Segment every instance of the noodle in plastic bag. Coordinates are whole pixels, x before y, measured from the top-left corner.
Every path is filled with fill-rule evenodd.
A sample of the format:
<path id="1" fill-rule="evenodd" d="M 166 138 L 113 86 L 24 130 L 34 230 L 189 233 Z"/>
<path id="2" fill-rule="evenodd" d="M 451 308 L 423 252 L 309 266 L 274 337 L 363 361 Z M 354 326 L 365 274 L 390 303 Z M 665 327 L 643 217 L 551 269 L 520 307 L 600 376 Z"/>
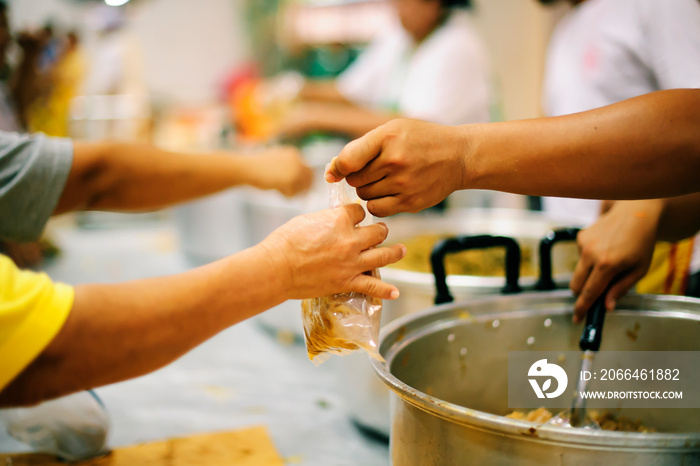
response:
<path id="1" fill-rule="evenodd" d="M 307 351 L 310 359 L 317 366 L 325 361 L 333 354 L 344 355 L 362 349 L 375 359 L 384 360 L 378 352 L 378 342 L 382 305 L 382 300 L 359 293 L 352 292 L 302 300 L 302 318 Z M 356 202 L 360 203 L 359 197 L 354 201 L 348 193 L 348 184 L 344 181 L 330 184 L 330 203 L 333 208 Z M 367 274 L 379 278 L 379 271 L 375 269 Z M 372 222 L 368 213 L 365 221 Z"/>

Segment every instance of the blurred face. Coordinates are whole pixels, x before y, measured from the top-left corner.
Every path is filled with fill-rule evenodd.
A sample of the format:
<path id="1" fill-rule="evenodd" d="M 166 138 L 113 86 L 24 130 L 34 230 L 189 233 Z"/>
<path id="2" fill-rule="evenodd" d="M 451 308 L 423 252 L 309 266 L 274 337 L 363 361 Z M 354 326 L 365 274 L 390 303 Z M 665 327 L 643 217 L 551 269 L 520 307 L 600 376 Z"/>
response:
<path id="1" fill-rule="evenodd" d="M 441 21 L 445 12 L 440 0 L 392 0 L 400 20 L 403 27 L 415 40 L 419 41 L 425 38 Z"/>

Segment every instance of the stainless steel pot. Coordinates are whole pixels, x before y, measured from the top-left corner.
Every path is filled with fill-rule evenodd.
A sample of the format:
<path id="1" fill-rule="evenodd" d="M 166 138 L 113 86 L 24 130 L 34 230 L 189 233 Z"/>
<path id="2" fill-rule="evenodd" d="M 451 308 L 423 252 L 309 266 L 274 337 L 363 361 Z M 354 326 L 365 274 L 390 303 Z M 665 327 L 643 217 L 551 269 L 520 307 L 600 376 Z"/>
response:
<path id="1" fill-rule="evenodd" d="M 386 219 L 389 230 L 388 242 L 397 242 L 420 234 L 445 234 L 466 235 L 485 234 L 512 237 L 533 254 L 531 261 L 539 267 L 538 244 L 553 228 L 565 226 L 578 226 L 582 224 L 579 218 L 552 217 L 545 214 L 521 210 L 495 209 L 456 209 L 440 213 L 425 212 L 415 215 L 401 215 Z M 376 376 L 367 357 L 359 353 L 344 357 L 338 364 L 339 389 L 343 396 L 348 414 L 358 425 L 388 438 L 390 429 L 389 391 Z M 402 294 L 397 301 L 383 301 L 382 326 L 395 319 L 433 306 L 435 297 L 435 280 L 432 274 L 385 268 L 381 272 L 383 280 L 396 285 Z M 505 281 L 502 277 L 452 275 L 447 277 L 447 283 L 456 300 L 465 300 L 476 296 L 500 293 Z M 555 275 L 552 285 L 567 286 L 571 274 Z M 527 288 L 534 288 L 538 277 L 520 277 L 519 283 Z M 561 256 L 555 252 L 552 257 L 556 266 L 560 266 Z"/>
<path id="2" fill-rule="evenodd" d="M 451 209 L 441 213 L 424 212 L 419 214 L 399 215 L 383 220 L 389 228 L 389 236 L 386 243 L 399 242 L 418 235 L 429 234 L 474 235 L 494 235 L 510 237 L 516 239 L 523 250 L 529 250 L 532 256 L 530 259 L 537 269 L 540 261 L 537 254 L 539 241 L 553 229 L 563 227 L 578 227 L 583 225 L 583 220 L 575 216 L 568 217 L 554 216 L 545 213 L 522 210 L 498 209 Z M 434 304 L 435 290 L 435 282 L 432 273 L 415 272 L 387 267 L 381 270 L 383 280 L 396 285 L 401 293 L 400 299 L 393 301 L 384 301 L 382 322 L 387 323 L 398 317 L 430 307 Z M 499 293 L 503 285 L 503 277 L 494 277 L 459 275 L 452 275 L 447 278 L 447 283 L 456 300 L 466 299 L 478 295 Z M 571 276 L 570 272 L 553 276 L 556 284 L 563 287 L 567 286 Z M 534 288 L 537 276 L 520 277 L 519 284 L 525 288 Z M 554 269 L 562 269 L 563 256 L 554 254 Z"/>
<path id="3" fill-rule="evenodd" d="M 392 390 L 391 403 L 392 414 L 390 447 L 393 465 L 458 465 L 462 464 L 537 465 L 570 465 L 614 464 L 657 465 L 700 464 L 700 409 L 627 409 L 624 414 L 667 433 L 626 433 L 543 426 L 502 417 L 508 412 L 507 379 L 508 351 L 565 350 L 577 351 L 581 327 L 571 323 L 574 300 L 567 290 L 554 292 L 488 297 L 436 307 L 396 320 L 383 329 L 379 351 L 387 362 L 373 362 L 381 380 Z M 606 317 L 605 334 L 601 351 L 700 351 L 700 300 L 667 296 L 631 296 L 620 300 L 616 311 Z"/>

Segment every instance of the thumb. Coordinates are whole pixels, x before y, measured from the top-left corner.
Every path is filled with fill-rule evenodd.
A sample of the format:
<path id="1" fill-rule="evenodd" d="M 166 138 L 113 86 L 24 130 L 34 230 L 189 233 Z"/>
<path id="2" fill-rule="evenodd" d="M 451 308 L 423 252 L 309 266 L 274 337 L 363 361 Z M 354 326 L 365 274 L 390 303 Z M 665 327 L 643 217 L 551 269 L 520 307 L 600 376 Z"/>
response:
<path id="1" fill-rule="evenodd" d="M 325 178 L 327 182 L 338 182 L 347 176 L 360 170 L 380 154 L 383 145 L 384 137 L 384 133 L 383 126 L 381 126 L 364 135 L 364 136 L 349 143 L 343 148 L 340 154 L 332 159 L 326 171 Z"/>

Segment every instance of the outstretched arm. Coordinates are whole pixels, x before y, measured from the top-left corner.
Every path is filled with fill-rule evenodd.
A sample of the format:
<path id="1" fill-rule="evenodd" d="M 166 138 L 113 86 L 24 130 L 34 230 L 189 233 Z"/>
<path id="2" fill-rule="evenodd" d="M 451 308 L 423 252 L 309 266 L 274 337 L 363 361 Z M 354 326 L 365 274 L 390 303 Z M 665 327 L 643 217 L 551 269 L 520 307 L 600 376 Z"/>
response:
<path id="1" fill-rule="evenodd" d="M 167 151 L 145 144 L 115 143 L 92 143 L 75 141 L 72 167 L 55 213 L 77 210 L 104 210 L 135 211 L 159 208 L 211 194 L 238 185 L 249 185 L 262 189 L 275 189 L 288 196 L 293 195 L 310 187 L 312 174 L 295 149 L 286 147 L 275 147 L 253 155 L 235 155 L 230 153 L 188 154 Z"/>
<path id="2" fill-rule="evenodd" d="M 396 113 L 375 110 L 350 103 L 309 102 L 297 104 L 281 121 L 276 130 L 280 137 L 298 137 L 314 131 L 320 131 L 338 134 L 356 138 L 364 135 L 371 130 L 401 116 Z"/>
<path id="3" fill-rule="evenodd" d="M 368 207 L 371 213 L 380 216 L 421 210 L 439 202 L 457 189 L 489 189 L 523 194 L 608 199 L 640 199 L 681 195 L 700 191 L 700 106 L 700 88 L 656 92 L 591 111 L 561 117 L 450 127 L 408 120 L 393 121 L 348 144 L 327 171 L 327 181 L 336 181 L 346 177 L 351 185 L 357 187 L 360 197 L 369 200 Z"/>
<path id="4" fill-rule="evenodd" d="M 162 367 L 222 330 L 288 299 L 313 297 L 342 292 L 355 291 L 386 299 L 395 299 L 399 293 L 395 287 L 362 273 L 398 261 L 406 251 L 400 244 L 384 248 L 374 248 L 387 237 L 387 227 L 381 224 L 355 228 L 365 215 L 359 205 L 349 205 L 295 218 L 275 231 L 259 245 L 219 261 L 179 275 L 115 284 L 91 284 L 76 287 L 74 304 L 62 329 L 40 356 L 0 393 L 0 405 L 28 404 L 78 391 L 135 377 Z"/>

